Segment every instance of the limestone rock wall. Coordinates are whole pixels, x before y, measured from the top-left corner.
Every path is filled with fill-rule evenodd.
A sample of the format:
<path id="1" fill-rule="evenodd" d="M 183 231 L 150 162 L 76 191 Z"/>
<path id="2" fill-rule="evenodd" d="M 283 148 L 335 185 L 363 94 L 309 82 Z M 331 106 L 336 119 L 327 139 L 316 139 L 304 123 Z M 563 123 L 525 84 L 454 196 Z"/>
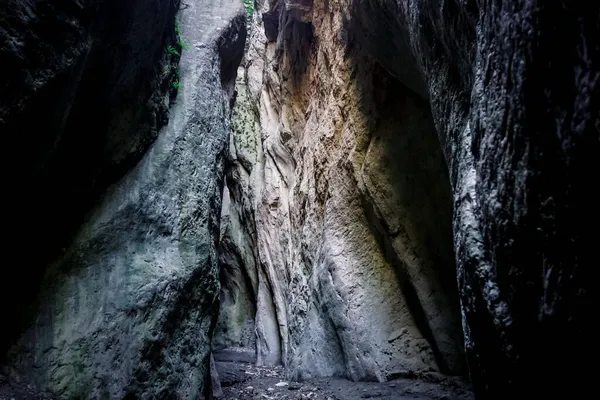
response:
<path id="1" fill-rule="evenodd" d="M 265 68 L 246 82 L 256 88 L 252 99 L 258 110 L 263 158 L 252 166 L 261 170 L 252 217 L 257 231 L 259 284 L 256 316 L 259 357 L 281 358 L 294 378 L 316 375 L 344 375 L 354 379 L 383 379 L 403 371 L 436 370 L 455 373 L 461 371 L 461 337 L 454 286 L 457 276 L 465 351 L 475 392 L 479 398 L 511 398 L 526 395 L 571 397 L 589 390 L 594 381 L 584 360 L 595 346 L 591 317 L 597 298 L 593 285 L 595 229 L 600 216 L 588 183 L 598 172 L 600 39 L 598 3 L 583 2 L 394 0 L 261 1 L 261 32 L 252 39 L 262 50 L 257 62 Z"/>
<path id="2" fill-rule="evenodd" d="M 4 165 L 8 173 L 6 179 L 8 213 L 4 223 L 9 234 L 5 246 L 21 259 L 0 282 L 0 317 L 6 322 L 0 333 L 0 354 L 4 355 L 6 349 L 29 319 L 28 307 L 37 294 L 46 264 L 62 252 L 94 203 L 106 188 L 120 178 L 137 163 L 168 119 L 168 107 L 176 91 L 173 87 L 179 55 L 168 51 L 169 46 L 179 48 L 174 18 L 180 4 L 178 0 L 143 1 L 91 0 L 50 2 L 44 1 L 7 0 L 0 3 L 0 56 L 3 72 L 0 76 L 0 130 L 7 141 Z"/>
<path id="3" fill-rule="evenodd" d="M 255 111 L 233 131 L 228 180 L 231 196 L 230 209 L 235 209 L 251 240 L 243 241 L 246 247 L 255 242 L 257 249 L 243 265 L 258 276 L 257 292 L 251 300 L 256 304 L 256 344 L 259 363 L 284 363 L 292 379 L 316 376 L 345 376 L 355 380 L 384 380 L 411 373 L 440 372 L 456 374 L 464 373 L 460 323 L 452 246 L 450 185 L 428 103 L 386 71 L 364 47 L 355 22 L 349 20 L 345 2 L 264 2 L 256 16 L 246 60 L 246 80 L 237 86 L 248 93 L 236 105 L 239 115 L 246 107 Z M 223 220 L 228 230 L 237 231 L 233 223 Z M 221 246 L 223 254 L 234 252 Z"/>
<path id="4" fill-rule="evenodd" d="M 356 379 L 384 379 L 395 371 L 433 369 L 457 373 L 461 364 L 449 222 L 451 217 L 466 355 L 475 392 L 481 398 L 511 398 L 532 390 L 545 395 L 584 393 L 594 381 L 583 361 L 595 342 L 590 316 L 597 299 L 593 285 L 595 226 L 600 216 L 585 183 L 597 175 L 599 146 L 598 76 L 600 69 L 598 4 L 525 1 L 335 1 L 287 0 L 260 2 L 264 36 L 252 40 L 262 44 L 263 75 L 255 81 L 264 159 L 255 165 L 263 170 L 255 212 L 259 265 L 268 283 L 258 298 L 274 316 L 267 317 L 257 308 L 259 354 L 279 354 L 293 377 L 340 374 Z"/>
<path id="5" fill-rule="evenodd" d="M 169 121 L 137 164 L 103 193 L 60 256 L 45 268 L 39 296 L 31 321 L 8 352 L 5 369 L 11 378 L 53 392 L 61 398 L 202 398 L 210 396 L 210 348 L 218 307 L 218 246 L 225 159 L 229 130 L 229 122 L 236 71 L 243 54 L 246 22 L 242 4 L 235 0 L 189 1 L 178 16 L 182 39 L 187 42 L 178 69 L 179 91 L 169 112 Z"/>
<path id="6" fill-rule="evenodd" d="M 592 389 L 594 378 L 586 365 L 589 349 L 596 349 L 595 328 L 589 316 L 594 312 L 598 299 L 593 276 L 597 264 L 593 228 L 600 219 L 595 196 L 588 193 L 588 179 L 595 180 L 599 171 L 600 135 L 600 10 L 599 3 L 524 1 L 451 2 L 432 0 L 428 1 L 378 2 L 395 4 L 399 23 L 406 27 L 406 38 L 425 76 L 437 129 L 449 168 L 454 196 L 454 238 L 466 352 L 474 388 L 478 397 L 499 399 L 519 397 L 523 395 L 577 397 Z"/>

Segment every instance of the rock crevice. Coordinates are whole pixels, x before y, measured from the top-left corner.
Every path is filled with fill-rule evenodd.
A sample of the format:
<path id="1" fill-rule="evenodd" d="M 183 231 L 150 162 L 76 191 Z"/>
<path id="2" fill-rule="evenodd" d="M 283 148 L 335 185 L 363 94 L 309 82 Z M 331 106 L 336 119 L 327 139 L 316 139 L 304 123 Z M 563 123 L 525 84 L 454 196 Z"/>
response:
<path id="1" fill-rule="evenodd" d="M 252 167 L 264 171 L 253 185 L 253 218 L 258 239 L 257 263 L 266 267 L 267 303 L 275 305 L 281 338 L 281 360 L 292 378 L 340 375 L 356 380 L 383 379 L 400 371 L 460 373 L 464 370 L 461 335 L 475 392 L 482 398 L 518 397 L 523 389 L 549 394 L 582 392 L 593 380 L 584 368 L 582 346 L 593 346 L 589 316 L 594 299 L 590 273 L 594 256 L 591 236 L 583 232 L 598 221 L 594 197 L 585 194 L 585 175 L 597 169 L 599 56 L 598 4 L 548 4 L 529 0 L 518 4 L 509 1 L 459 2 L 448 1 L 334 0 L 323 2 L 282 0 L 263 3 L 254 25 L 247 82 L 259 111 L 258 123 L 231 134 L 259 137 L 265 156 Z M 257 322 L 269 310 L 257 308 Z M 574 366 L 561 376 L 565 364 Z M 259 335 L 257 347 L 266 339 Z"/>
<path id="2" fill-rule="evenodd" d="M 62 398 L 200 398 L 211 397 L 209 365 L 212 338 L 218 310 L 218 251 L 224 169 L 235 74 L 243 54 L 246 34 L 246 21 L 242 6 L 236 0 L 203 1 L 189 1 L 176 19 L 182 40 L 187 42 L 178 67 L 178 93 L 169 111 L 169 119 L 138 163 L 103 193 L 62 254 L 46 267 L 33 319 L 8 353 L 7 369 L 12 379 L 30 383 L 36 387 L 49 390 Z M 134 14 L 125 24 L 135 26 L 141 16 Z"/>
<path id="3" fill-rule="evenodd" d="M 259 111 L 232 131 L 232 143 L 253 142 L 262 156 L 250 159 L 238 145 L 229 158 L 228 186 L 248 188 L 233 195 L 227 209 L 242 217 L 242 225 L 252 230 L 258 247 L 251 260 L 238 268 L 258 271 L 258 294 L 255 299 L 258 364 L 283 363 L 292 379 L 331 376 L 383 381 L 403 374 L 441 372 L 461 375 L 464 369 L 451 237 L 451 195 L 443 158 L 427 104 L 383 69 L 377 60 L 363 49 L 354 26 L 349 27 L 344 3 L 282 2 L 265 3 L 254 21 L 241 87 L 249 93 L 238 100 L 233 116 L 233 126 L 241 109 L 253 107 Z M 242 159 L 246 174 L 238 173 Z M 222 220 L 225 227 L 233 227 L 228 220 Z M 272 32 L 276 26 L 279 30 L 276 39 Z M 273 15 L 280 15 L 275 25 Z M 224 254 L 231 250 L 221 247 Z"/>

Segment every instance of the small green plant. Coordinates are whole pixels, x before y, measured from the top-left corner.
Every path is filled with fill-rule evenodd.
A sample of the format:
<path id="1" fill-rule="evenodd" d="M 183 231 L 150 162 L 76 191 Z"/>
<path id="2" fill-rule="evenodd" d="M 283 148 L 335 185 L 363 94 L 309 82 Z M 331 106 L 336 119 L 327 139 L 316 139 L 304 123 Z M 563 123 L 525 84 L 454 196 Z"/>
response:
<path id="1" fill-rule="evenodd" d="M 177 35 L 178 39 L 178 45 L 181 49 L 182 51 L 184 50 L 188 50 L 189 48 L 189 44 L 187 40 L 183 38 L 181 25 L 179 17 L 176 17 L 174 23 L 175 31 Z M 176 55 L 180 55 L 180 53 L 175 47 L 171 46 L 169 46 L 168 50 L 170 54 Z"/>
<path id="2" fill-rule="evenodd" d="M 254 0 L 242 0 L 244 4 L 247 13 L 250 17 L 253 13 L 254 9 Z"/>
<path id="3" fill-rule="evenodd" d="M 183 51 L 184 50 L 188 50 L 189 48 L 189 43 L 186 41 L 188 40 L 182 39 L 180 37 L 179 44 Z"/>
<path id="4" fill-rule="evenodd" d="M 177 34 L 181 36 L 182 33 L 180 20 L 179 17 L 176 17 L 175 20 L 175 30 Z"/>
<path id="5" fill-rule="evenodd" d="M 181 89 L 183 86 L 180 82 L 176 81 L 172 83 L 173 88 L 177 90 Z"/>

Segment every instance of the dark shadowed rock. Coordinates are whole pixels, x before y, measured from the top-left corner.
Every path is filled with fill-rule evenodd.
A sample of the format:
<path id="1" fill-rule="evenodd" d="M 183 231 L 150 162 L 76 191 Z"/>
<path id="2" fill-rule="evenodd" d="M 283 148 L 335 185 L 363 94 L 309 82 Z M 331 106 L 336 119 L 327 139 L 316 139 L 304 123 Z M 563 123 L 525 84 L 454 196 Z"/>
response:
<path id="1" fill-rule="evenodd" d="M 234 0 L 206 1 L 188 1 L 179 18 L 183 37 L 188 43 L 179 67 L 179 93 L 170 111 L 169 121 L 137 165 L 120 180 L 110 187 L 89 215 L 63 254 L 47 268 L 34 321 L 9 353 L 10 372 L 15 379 L 30 380 L 35 386 L 50 389 L 63 398 L 200 398 L 210 395 L 210 342 L 218 308 L 218 264 L 217 255 L 224 159 L 229 129 L 230 103 L 237 66 L 242 58 L 245 36 L 245 15 L 241 4 Z"/>
<path id="2" fill-rule="evenodd" d="M 596 267 L 594 228 L 600 220 L 596 197 L 588 192 L 589 181 L 600 171 L 600 6 L 596 2 L 484 1 L 447 2 L 434 0 L 400 1 L 377 0 L 370 2 L 354 1 L 350 21 L 360 21 L 368 32 L 380 31 L 386 42 L 409 43 L 425 80 L 436 126 L 449 169 L 454 195 L 454 238 L 467 356 L 474 388 L 479 397 L 506 399 L 534 393 L 536 397 L 553 396 L 575 397 L 586 392 L 593 383 L 586 353 L 596 348 L 591 319 L 597 299 L 592 272 Z M 367 2 L 371 8 L 395 10 L 396 19 L 371 18 L 365 11 Z M 394 72 L 396 68 L 383 56 L 384 65 Z M 380 57 L 381 47 L 373 45 L 373 55 Z"/>
<path id="3" fill-rule="evenodd" d="M 279 30 L 279 14 L 273 11 L 270 11 L 262 14 L 263 20 L 264 30 L 267 40 L 271 42 L 276 41 L 278 36 Z"/>
<path id="4" fill-rule="evenodd" d="M 211 353 L 210 362 L 210 371 L 212 388 L 212 392 L 214 397 L 218 398 L 223 396 L 223 393 L 219 376 L 213 356 Z"/>
<path id="5" fill-rule="evenodd" d="M 50 393 L 41 392 L 24 383 L 18 383 L 12 382 L 6 377 L 0 374 L 0 400 L 12 400 L 10 399 L 19 400 L 53 400 L 56 398 Z"/>
<path id="6" fill-rule="evenodd" d="M 0 333 L 0 351 L 1 355 L 29 317 L 26 306 L 35 297 L 45 264 L 60 253 L 82 222 L 95 197 L 137 163 L 168 118 L 168 106 L 174 92 L 172 85 L 179 56 L 167 50 L 169 46 L 178 47 L 174 24 L 179 0 L 140 1 L 94 0 L 66 1 L 7 0 L 0 3 L 0 57 L 3 71 L 0 75 L 0 131 L 7 140 L 6 168 L 12 170 L 6 180 L 8 208 L 12 210 L 5 223 L 9 235 L 6 246 L 21 255 L 18 268 L 11 268 L 11 274 L 0 280 L 0 317 L 6 322 Z M 35 232 L 35 250 L 23 239 Z"/>
<path id="7" fill-rule="evenodd" d="M 531 1 L 517 2 L 496 0 L 479 2 L 404 1 L 401 14 L 408 27 L 410 41 L 425 75 L 437 128 L 449 167 L 454 195 L 454 233 L 466 350 L 475 392 L 482 398 L 513 398 L 522 393 L 535 393 L 535 397 L 554 396 L 577 397 L 587 392 L 593 383 L 586 353 L 597 347 L 592 327 L 597 296 L 592 272 L 597 266 L 595 227 L 599 221 L 597 198 L 588 192 L 589 182 L 597 177 L 600 169 L 600 4 L 593 2 L 564 3 Z"/>
<path id="8" fill-rule="evenodd" d="M 245 363 L 252 364 L 256 362 L 256 354 L 254 349 L 244 348 L 228 348 L 218 351 L 214 352 L 214 360 L 222 362 L 232 362 Z"/>

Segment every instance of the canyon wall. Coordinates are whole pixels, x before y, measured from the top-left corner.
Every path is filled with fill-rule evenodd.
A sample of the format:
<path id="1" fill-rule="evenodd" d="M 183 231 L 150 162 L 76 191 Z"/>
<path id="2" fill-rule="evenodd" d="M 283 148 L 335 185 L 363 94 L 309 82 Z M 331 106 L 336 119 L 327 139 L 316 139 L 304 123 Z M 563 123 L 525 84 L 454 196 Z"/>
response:
<path id="1" fill-rule="evenodd" d="M 256 13 L 243 70 L 239 75 L 237 103 L 234 108 L 227 183 L 230 200 L 225 206 L 221 247 L 223 294 L 222 303 L 228 312 L 219 322 L 215 340 L 220 342 L 225 326 L 230 335 L 223 344 L 244 344 L 241 333 L 248 317 L 254 317 L 258 363 L 284 363 L 291 378 L 302 379 L 318 376 L 342 376 L 357 380 L 384 380 L 417 373 L 463 374 L 465 370 L 454 264 L 451 223 L 452 203 L 449 181 L 428 103 L 386 71 L 358 40 L 360 34 L 346 17 L 343 2 L 314 3 L 291 2 L 264 4 Z M 237 299 L 226 286 L 244 288 Z M 231 315 L 247 316 L 234 321 Z"/>
<path id="2" fill-rule="evenodd" d="M 68 223 L 52 227 L 68 238 L 59 254 L 42 267 L 26 259 L 23 276 L 41 270 L 40 286 L 29 280 L 28 294 L 38 292 L 30 314 L 23 316 L 25 329 L 18 329 L 17 339 L 2 344 L 11 346 L 5 357 L 3 370 L 12 378 L 52 392 L 61 398 L 202 398 L 210 396 L 209 364 L 212 334 L 218 309 L 218 242 L 225 155 L 236 72 L 244 50 L 246 22 L 242 5 L 235 0 L 205 1 L 188 1 L 176 18 L 179 3 L 166 1 L 149 4 L 106 2 L 92 5 L 73 2 L 73 9 L 57 10 L 58 6 L 20 2 L 14 15 L 26 28 L 15 26 L 15 31 L 40 35 L 21 43 L 17 36 L 4 42 L 16 51 L 15 60 L 39 63 L 38 69 L 25 70 L 27 86 L 10 92 L 17 100 L 9 104 L 19 109 L 3 109 L 3 131 L 10 133 L 34 133 L 54 137 L 50 148 L 37 143 L 51 160 L 31 155 L 45 170 L 35 176 L 44 186 L 32 189 L 36 192 L 55 184 L 48 197 L 76 196 L 68 200 L 89 207 L 72 236 L 68 234 Z M 121 166 L 123 174 L 94 198 L 93 206 L 86 196 L 110 163 Z M 45 107 L 60 106 L 63 114 L 48 111 L 49 117 L 63 118 L 57 126 L 51 124 L 33 129 L 46 115 L 43 108 L 39 120 L 18 120 L 39 111 L 40 101 Z M 65 35 L 48 44 L 37 42 L 54 23 L 80 36 Z M 107 100 L 115 110 L 97 110 L 103 124 L 95 125 L 91 95 Z M 72 90 L 72 106 L 48 101 L 57 94 L 53 90 Z M 80 209 L 67 210 L 65 204 L 53 211 L 70 220 Z M 31 58 L 19 56 L 44 50 L 56 58 Z M 92 56 L 96 45 L 104 49 L 90 65 L 85 59 Z M 87 12 L 90 27 L 77 20 L 78 12 Z M 62 175 L 52 162 L 71 169 L 72 174 Z M 49 230 L 48 219 L 36 221 L 42 232 Z M 181 54 L 179 66 L 172 65 L 164 61 Z M 136 162 L 124 160 L 132 152 L 140 152 Z M 82 81 L 73 78 L 71 70 L 76 64 Z M 84 123 L 90 124 L 89 131 L 72 132 Z M 114 77 L 102 68 L 108 66 L 120 72 Z M 144 73 L 161 81 L 158 87 Z M 76 183 L 69 179 L 74 175 L 83 180 Z M 124 31 L 112 27 L 122 22 Z M 169 103 L 169 92 L 178 93 Z M 60 192 L 65 185 L 73 190 Z M 61 137 L 69 133 L 78 137 Z"/>
<path id="3" fill-rule="evenodd" d="M 454 238 L 466 353 L 474 390 L 482 398 L 508 398 L 526 395 L 576 397 L 590 390 L 593 380 L 586 365 L 586 349 L 596 348 L 590 316 L 597 300 L 591 274 L 595 268 L 594 235 L 588 234 L 600 217 L 594 196 L 588 196 L 585 176 L 596 175 L 599 169 L 600 133 L 600 5 L 580 2 L 565 4 L 537 1 L 440 2 L 431 0 L 398 2 L 397 14 L 407 27 L 406 37 L 425 76 L 437 130 L 449 169 L 454 195 Z"/>
<path id="4" fill-rule="evenodd" d="M 381 381 L 403 376 L 428 378 L 469 373 L 477 398 L 586 397 L 594 380 L 588 362 L 597 345 L 592 335 L 596 228 L 600 218 L 592 183 L 600 168 L 600 5 L 596 2 L 559 2 L 492 0 L 255 0 L 250 40 L 244 47 L 246 16 L 239 0 L 76 1 L 6 0 L 0 7 L 0 129 L 6 139 L 7 243 L 6 272 L 0 281 L 0 373 L 67 398 L 209 398 L 210 347 L 255 347 L 258 365 L 284 364 L 290 379 L 332 376 Z"/>
<path id="5" fill-rule="evenodd" d="M 226 213 L 235 214 L 246 232 L 241 236 L 231 224 L 237 254 L 256 243 L 257 251 L 238 258 L 238 269 L 258 279 L 243 285 L 254 290 L 246 301 L 253 301 L 259 363 L 284 362 L 292 379 L 320 375 L 341 375 L 354 379 L 382 379 L 409 372 L 437 371 L 456 374 L 462 372 L 460 314 L 467 360 L 474 389 L 479 398 L 512 398 L 526 394 L 570 396 L 588 391 L 593 380 L 584 360 L 586 352 L 595 347 L 589 315 L 597 298 L 593 293 L 593 229 L 599 218 L 594 196 L 586 192 L 586 177 L 598 170 L 600 45 L 598 4 L 494 1 L 286 0 L 260 2 L 246 64 L 244 88 L 249 105 L 237 105 L 242 123 L 233 132 L 228 177 L 231 199 Z M 458 282 L 460 315 L 454 291 Z"/>
<path id="6" fill-rule="evenodd" d="M 144 1 L 132 1 L 124 5 L 118 1 L 66 1 L 58 2 L 9 0 L 0 4 L 0 53 L 4 72 L 0 77 L 0 130 L 7 139 L 10 150 L 4 160 L 11 173 L 7 175 L 7 205 L 12 211 L 5 221 L 8 230 L 7 247 L 21 256 L 20 265 L 11 268 L 11 276 L 0 281 L 0 312 L 4 320 L 10 321 L 0 333 L 0 354 L 4 354 L 7 346 L 17 335 L 29 317 L 28 309 L 39 288 L 46 263 L 58 256 L 81 224 L 96 197 L 137 163 L 168 118 L 168 106 L 176 92 L 171 84 L 174 79 L 179 56 L 166 50 L 170 47 L 178 47 L 174 23 L 180 1 L 160 0 L 147 7 Z"/>

